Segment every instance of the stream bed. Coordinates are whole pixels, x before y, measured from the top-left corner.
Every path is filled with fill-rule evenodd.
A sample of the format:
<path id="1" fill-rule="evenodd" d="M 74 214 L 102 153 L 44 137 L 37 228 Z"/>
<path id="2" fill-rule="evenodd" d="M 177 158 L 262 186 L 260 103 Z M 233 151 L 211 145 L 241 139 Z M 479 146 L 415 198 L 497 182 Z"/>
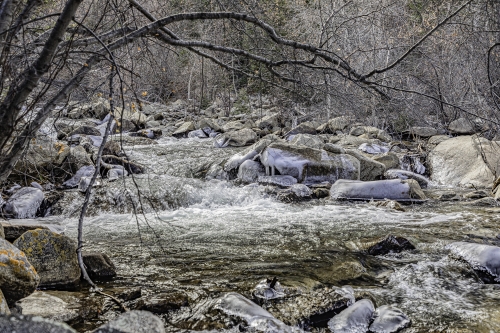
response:
<path id="1" fill-rule="evenodd" d="M 264 279 L 276 277 L 281 285 L 305 293 L 318 288 L 350 285 L 358 294 L 367 295 L 378 305 L 394 304 L 411 318 L 412 326 L 403 332 L 500 332 L 500 285 L 485 285 L 465 263 L 451 257 L 445 246 L 454 241 L 477 242 L 500 246 L 500 208 L 471 207 L 459 202 L 442 202 L 432 201 L 419 205 L 405 206 L 405 212 L 376 207 L 365 202 L 341 202 L 325 199 L 289 204 L 283 203 L 268 195 L 258 186 L 238 186 L 226 181 L 197 179 L 196 173 L 211 163 L 227 158 L 239 150 L 235 148 L 213 149 L 211 140 L 165 138 L 160 140 L 158 145 L 125 147 L 131 159 L 148 166 L 148 174 L 134 176 L 144 194 L 138 196 L 132 177 L 102 186 L 113 199 L 92 209 L 93 216 L 86 218 L 84 228 L 85 250 L 106 252 L 116 265 L 119 276 L 111 281 L 99 283 L 106 291 L 141 286 L 144 295 L 180 292 L 186 295 L 188 305 L 162 316 L 169 331 L 209 330 L 215 331 L 240 330 L 208 324 L 199 326 L 195 315 L 205 304 L 227 292 L 237 292 L 251 299 L 255 286 Z M 372 256 L 363 251 L 364 244 L 387 235 L 404 236 L 415 246 L 415 250 L 382 256 Z M 75 200 L 65 202 L 63 215 L 37 219 L 37 223 L 50 225 L 72 237 L 77 235 L 77 208 L 82 199 L 75 194 Z M 123 200 L 123 192 L 135 197 L 133 207 Z M 133 215 L 137 202 L 149 208 Z M 328 332 L 327 327 L 313 329 Z M 83 332 L 91 325 L 80 328 Z"/>

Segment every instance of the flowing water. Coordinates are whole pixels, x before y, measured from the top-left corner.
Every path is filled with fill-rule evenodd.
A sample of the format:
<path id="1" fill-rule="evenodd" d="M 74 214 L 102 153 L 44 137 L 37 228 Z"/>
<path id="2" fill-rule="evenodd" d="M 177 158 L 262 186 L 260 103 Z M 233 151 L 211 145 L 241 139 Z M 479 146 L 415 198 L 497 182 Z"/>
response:
<path id="1" fill-rule="evenodd" d="M 404 332 L 500 332 L 500 286 L 483 284 L 467 265 L 449 256 L 445 246 L 452 241 L 472 241 L 500 245 L 499 210 L 495 208 L 474 208 L 458 203 L 431 203 L 406 207 L 406 213 L 376 207 L 365 203 L 354 203 L 317 200 L 296 204 L 281 203 L 266 195 L 260 187 L 240 186 L 217 180 L 206 181 L 192 177 L 210 163 L 226 158 L 240 150 L 211 148 L 211 140 L 183 139 L 162 139 L 158 145 L 128 147 L 130 158 L 148 166 L 150 171 L 147 175 L 136 175 L 136 181 L 144 191 L 140 199 L 131 180 L 116 182 L 106 187 L 107 200 L 100 200 L 94 216 L 86 219 L 84 229 L 87 249 L 106 252 L 116 263 L 119 275 L 114 281 L 103 284 L 105 288 L 140 286 L 147 295 L 178 290 L 188 293 L 190 307 L 165 316 L 171 330 L 196 327 L 189 323 L 195 308 L 202 307 L 204 302 L 231 290 L 250 297 L 253 289 L 262 279 L 277 277 L 282 285 L 299 289 L 306 292 L 320 286 L 352 286 L 356 292 L 368 295 L 379 305 L 393 304 L 403 310 L 412 320 L 412 327 Z M 416 250 L 383 256 L 370 256 L 362 251 L 364 244 L 389 234 L 403 236 L 415 244 Z M 55 225 L 71 236 L 76 236 L 76 218 L 44 218 L 44 223 Z M 135 203 L 149 207 L 144 214 L 134 214 L 123 193 L 128 193 Z M 75 210 L 80 201 L 66 202 L 66 215 Z"/>

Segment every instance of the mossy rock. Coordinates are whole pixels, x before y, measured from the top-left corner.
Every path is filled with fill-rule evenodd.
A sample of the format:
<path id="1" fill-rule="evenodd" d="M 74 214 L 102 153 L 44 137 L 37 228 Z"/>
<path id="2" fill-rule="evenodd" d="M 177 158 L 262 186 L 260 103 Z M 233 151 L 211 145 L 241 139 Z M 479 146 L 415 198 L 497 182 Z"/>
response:
<path id="1" fill-rule="evenodd" d="M 0 238 L 0 288 L 8 304 L 12 305 L 18 300 L 29 295 L 35 291 L 40 280 L 39 276 L 33 266 L 28 260 L 27 256 L 21 251 L 3 238 Z M 2 305 L 0 301 L 0 307 Z"/>
<path id="2" fill-rule="evenodd" d="M 13 244 L 24 252 L 29 260 L 37 271 L 40 277 L 40 287 L 53 288 L 61 286 L 67 286 L 74 285 L 79 281 L 81 272 L 78 264 L 76 250 L 76 244 L 73 240 L 66 236 L 55 233 L 49 230 L 39 229 L 28 231 L 19 237 Z"/>

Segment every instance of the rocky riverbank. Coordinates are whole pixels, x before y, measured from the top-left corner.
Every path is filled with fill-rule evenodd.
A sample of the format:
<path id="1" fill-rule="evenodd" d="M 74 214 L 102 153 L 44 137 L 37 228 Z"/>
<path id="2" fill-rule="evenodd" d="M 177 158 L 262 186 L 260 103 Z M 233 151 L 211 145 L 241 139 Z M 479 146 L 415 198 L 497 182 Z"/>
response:
<path id="1" fill-rule="evenodd" d="M 363 210 L 386 211 L 390 214 L 418 209 L 417 203 L 426 209 L 446 202 L 466 209 L 496 209 L 500 198 L 499 181 L 494 178 L 500 171 L 500 142 L 481 137 L 481 122 L 458 119 L 446 129 L 414 127 L 403 133 L 390 133 L 343 116 L 318 122 L 308 121 L 292 126 L 294 122 L 270 107 L 263 112 L 227 116 L 215 107 L 186 117 L 186 104 L 180 101 L 167 106 L 152 106 L 136 112 L 117 111 L 113 127 L 113 134 L 104 147 L 103 168 L 94 191 L 89 215 L 136 213 L 150 214 L 163 211 L 177 211 L 215 199 L 218 205 L 232 204 L 235 196 L 272 200 L 304 211 L 325 205 L 358 205 Z M 240 287 L 235 294 L 230 287 L 217 288 L 217 293 L 203 296 L 186 290 L 141 293 L 141 289 L 121 286 L 113 294 L 133 311 L 117 318 L 120 309 L 101 296 L 77 292 L 81 272 L 76 261 L 74 235 L 46 225 L 16 223 L 16 219 L 29 219 L 46 216 L 70 216 L 77 211 L 95 168 L 98 147 L 102 144 L 103 129 L 109 111 L 104 101 L 88 105 L 74 106 L 59 120 L 39 133 L 12 177 L 14 184 L 2 193 L 1 201 L 5 239 L 1 245 L 0 289 L 5 299 L 0 304 L 0 311 L 13 317 L 1 317 L 0 329 L 20 330 L 37 324 L 29 316 L 41 316 L 49 320 L 37 323 L 45 328 L 55 325 L 64 333 L 73 329 L 56 322 L 63 321 L 82 331 L 157 332 L 183 330 L 241 329 L 262 331 L 325 330 L 348 333 L 355 327 L 361 332 L 395 332 L 408 328 L 415 319 L 407 311 L 380 299 L 376 294 L 343 287 L 343 283 L 391 284 L 380 268 L 371 271 L 364 262 L 398 254 L 412 257 L 423 248 L 407 235 L 397 231 L 360 242 L 357 236 L 341 247 L 349 256 L 336 259 L 328 278 L 318 278 L 322 283 L 312 288 L 300 288 L 262 281 L 252 290 Z M 465 265 L 459 272 L 473 275 L 476 282 L 498 284 L 500 273 L 500 250 L 493 234 L 481 240 L 473 237 L 466 242 L 448 242 L 440 249 Z M 119 273 L 125 259 L 99 252 L 87 252 L 83 258 L 90 274 L 105 285 Z M 361 253 L 362 261 L 348 259 L 353 253 Z"/>

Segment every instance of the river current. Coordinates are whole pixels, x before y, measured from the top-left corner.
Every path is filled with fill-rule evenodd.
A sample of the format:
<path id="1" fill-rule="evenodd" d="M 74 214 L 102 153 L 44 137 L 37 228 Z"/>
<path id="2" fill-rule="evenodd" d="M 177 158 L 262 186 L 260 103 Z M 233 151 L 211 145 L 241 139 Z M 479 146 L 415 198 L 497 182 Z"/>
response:
<path id="1" fill-rule="evenodd" d="M 294 204 L 281 203 L 257 186 L 241 186 L 218 180 L 207 181 L 197 178 L 197 172 L 211 163 L 228 157 L 240 150 L 233 148 L 215 149 L 210 140 L 163 138 L 158 145 L 125 147 L 130 158 L 148 167 L 148 174 L 134 176 L 143 193 L 139 200 L 132 180 L 114 182 L 106 192 L 113 200 L 93 210 L 93 216 L 86 218 L 84 228 L 86 249 L 106 252 L 117 266 L 118 278 L 102 285 L 105 289 L 138 286 L 143 287 L 143 293 L 151 295 L 180 289 L 190 295 L 190 307 L 173 313 L 164 318 L 173 331 L 197 326 L 189 323 L 192 309 L 226 292 L 238 292 L 250 298 L 253 289 L 262 279 L 277 277 L 281 285 L 305 292 L 321 286 L 352 286 L 357 293 L 369 294 L 378 305 L 395 304 L 412 319 L 412 326 L 404 332 L 500 332 L 500 286 L 483 284 L 466 264 L 449 256 L 445 246 L 452 241 L 471 241 L 500 246 L 499 209 L 471 207 L 459 202 L 432 202 L 405 207 L 405 212 L 390 210 L 361 202 L 339 202 L 323 199 Z M 382 256 L 371 256 L 362 251 L 364 244 L 389 234 L 406 237 L 417 250 Z M 65 204 L 65 217 L 55 216 L 36 221 L 49 224 L 71 236 L 76 236 L 76 212 L 80 201 L 76 199 Z M 131 193 L 137 203 L 146 205 L 145 213 L 133 214 L 127 203 L 118 198 L 124 193 Z"/>

